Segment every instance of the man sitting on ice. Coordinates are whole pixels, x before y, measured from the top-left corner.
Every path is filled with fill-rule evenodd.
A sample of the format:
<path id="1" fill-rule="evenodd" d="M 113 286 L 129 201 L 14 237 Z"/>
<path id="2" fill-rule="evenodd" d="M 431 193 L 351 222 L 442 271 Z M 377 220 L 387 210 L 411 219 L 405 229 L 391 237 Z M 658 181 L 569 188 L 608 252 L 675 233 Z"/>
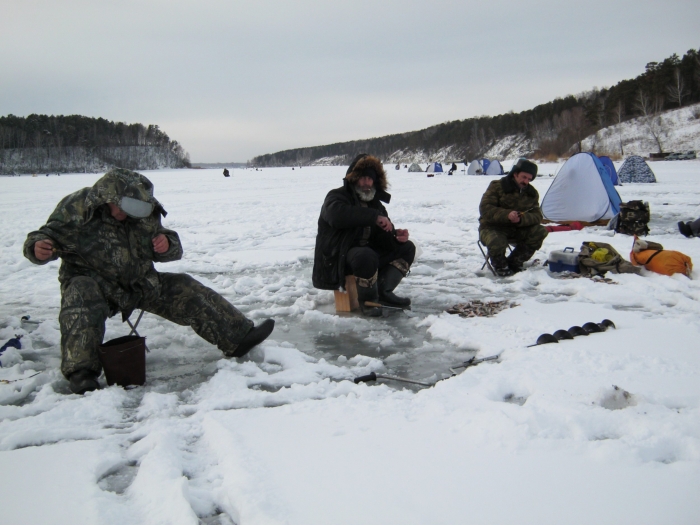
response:
<path id="1" fill-rule="evenodd" d="M 539 205 L 539 195 L 537 190 L 529 184 L 537 175 L 537 165 L 525 159 L 519 159 L 514 165 L 509 174 L 499 180 L 491 182 L 483 196 L 479 208 L 480 214 L 479 239 L 487 248 L 491 265 L 497 275 L 507 276 L 522 270 L 523 265 L 541 246 L 549 232 L 541 225 L 543 218 Z M 510 241 L 514 241 L 516 246 L 507 258 L 505 253 Z"/>
<path id="2" fill-rule="evenodd" d="M 415 246 L 409 239 L 408 229 L 395 229 L 382 202 L 388 203 L 391 197 L 386 191 L 388 185 L 386 172 L 378 158 L 365 154 L 360 154 L 351 162 L 341 187 L 330 191 L 326 197 L 319 216 L 312 278 L 314 286 L 319 289 L 336 290 L 345 285 L 345 276 L 352 274 L 356 278 L 359 303 L 364 314 L 370 316 L 381 316 L 381 308 L 365 306 L 365 302 L 379 302 L 388 306 L 408 307 L 411 299 L 397 296 L 392 292 L 407 274 L 415 256 Z"/>
<path id="3" fill-rule="evenodd" d="M 161 217 L 167 213 L 153 195 L 153 184 L 143 175 L 129 170 L 116 168 L 108 172 L 91 187 L 84 188 L 66 197 L 61 201 L 44 226 L 28 235 L 24 245 L 24 255 L 34 264 L 45 264 L 60 257 L 62 261 L 59 273 L 62 297 L 59 318 L 61 334 L 61 372 L 69 380 L 71 391 L 81 394 L 99 388 L 97 379 L 101 372 L 98 349 L 103 340 L 106 319 L 121 311 L 124 321 L 136 308 L 148 311 L 181 325 L 190 325 L 203 339 L 218 346 L 227 357 L 241 357 L 269 336 L 274 327 L 274 320 L 268 319 L 257 327 L 238 310 L 221 296 L 186 274 L 158 273 L 153 263 L 180 260 L 183 252 L 177 233 L 161 226 Z"/>

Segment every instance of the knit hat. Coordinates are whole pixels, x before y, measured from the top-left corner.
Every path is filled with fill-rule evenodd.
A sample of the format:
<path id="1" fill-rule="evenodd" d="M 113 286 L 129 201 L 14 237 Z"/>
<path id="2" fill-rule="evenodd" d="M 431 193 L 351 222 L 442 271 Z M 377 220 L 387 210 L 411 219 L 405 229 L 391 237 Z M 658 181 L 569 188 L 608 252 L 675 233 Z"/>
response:
<path id="1" fill-rule="evenodd" d="M 525 172 L 532 175 L 533 181 L 536 177 L 538 172 L 538 168 L 536 164 L 524 158 L 520 158 L 513 166 L 508 175 L 512 175 L 518 172 Z"/>

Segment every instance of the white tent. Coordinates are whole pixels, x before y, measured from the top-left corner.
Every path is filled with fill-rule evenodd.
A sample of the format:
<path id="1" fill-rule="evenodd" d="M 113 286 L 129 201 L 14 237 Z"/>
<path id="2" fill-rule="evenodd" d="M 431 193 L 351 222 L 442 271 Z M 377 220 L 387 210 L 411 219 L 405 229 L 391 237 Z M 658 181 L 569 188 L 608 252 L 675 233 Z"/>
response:
<path id="1" fill-rule="evenodd" d="M 408 168 L 408 172 L 423 172 L 423 169 L 416 163 L 414 163 Z"/>
<path id="2" fill-rule="evenodd" d="M 542 200 L 541 209 L 545 219 L 556 222 L 567 221 L 579 221 L 592 223 L 604 219 L 610 219 L 619 212 L 620 198 L 613 186 L 606 168 L 593 153 L 580 153 L 571 157 L 562 167 Z"/>
<path id="3" fill-rule="evenodd" d="M 486 175 L 503 175 L 504 173 L 503 167 L 502 167 L 501 163 L 497 160 L 492 160 L 489 165 L 485 172 Z"/>
<path id="4" fill-rule="evenodd" d="M 477 160 L 473 160 L 469 165 L 467 170 L 467 174 L 470 175 L 483 175 L 484 173 L 482 164 Z"/>
<path id="5" fill-rule="evenodd" d="M 443 172 L 443 170 L 442 166 L 440 162 L 432 162 L 434 163 L 430 163 L 426 169 L 426 172 L 431 173 Z"/>

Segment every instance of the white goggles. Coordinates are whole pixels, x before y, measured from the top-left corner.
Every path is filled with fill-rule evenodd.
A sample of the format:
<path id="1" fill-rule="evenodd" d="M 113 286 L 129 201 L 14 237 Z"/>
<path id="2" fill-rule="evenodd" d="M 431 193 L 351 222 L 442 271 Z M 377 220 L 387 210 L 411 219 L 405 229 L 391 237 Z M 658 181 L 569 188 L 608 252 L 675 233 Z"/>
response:
<path id="1" fill-rule="evenodd" d="M 133 218 L 144 218 L 149 217 L 152 213 L 154 208 L 154 204 L 129 197 L 122 197 L 119 206 L 120 209 L 129 216 Z"/>

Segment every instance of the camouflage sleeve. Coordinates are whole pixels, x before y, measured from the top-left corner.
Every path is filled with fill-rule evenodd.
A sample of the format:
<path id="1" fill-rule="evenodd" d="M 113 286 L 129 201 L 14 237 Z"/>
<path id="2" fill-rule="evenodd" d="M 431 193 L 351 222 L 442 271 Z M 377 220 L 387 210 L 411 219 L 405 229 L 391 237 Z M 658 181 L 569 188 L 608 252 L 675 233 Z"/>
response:
<path id="1" fill-rule="evenodd" d="M 158 234 L 164 234 L 167 238 L 169 242 L 169 248 L 166 252 L 161 254 L 155 253 L 153 258 L 154 262 L 170 262 L 180 260 L 183 254 L 183 249 L 178 234 L 173 230 L 163 228 L 159 221 Z"/>
<path id="2" fill-rule="evenodd" d="M 75 239 L 83 217 L 80 204 L 84 199 L 81 190 L 62 199 L 50 216 L 46 224 L 37 230 L 29 233 L 23 247 L 24 256 L 34 264 L 43 265 L 59 258 L 58 253 L 54 253 L 51 258 L 41 261 L 36 258 L 34 252 L 34 244 L 41 240 L 50 240 L 56 249 L 61 250 L 69 249 L 75 245 Z"/>
<path id="3" fill-rule="evenodd" d="M 526 227 L 541 224 L 543 220 L 543 217 L 541 209 L 539 205 L 539 195 L 534 187 L 530 186 L 528 190 L 528 196 L 526 202 L 523 203 L 525 207 L 523 210 L 528 210 L 521 214 L 521 220 L 518 224 L 519 227 Z"/>
<path id="4" fill-rule="evenodd" d="M 508 217 L 511 210 L 500 207 L 500 196 L 501 182 L 498 180 L 491 183 L 482 197 L 479 208 L 481 219 L 488 223 L 499 224 L 510 224 Z"/>
<path id="5" fill-rule="evenodd" d="M 539 224 L 541 224 L 543 220 L 543 216 L 541 210 L 539 206 L 534 209 L 528 212 L 521 214 L 521 222 L 516 226 L 523 227 L 527 227 Z"/>
<path id="6" fill-rule="evenodd" d="M 33 263 L 39 265 L 43 265 L 58 259 L 58 254 L 54 253 L 49 259 L 42 261 L 36 258 L 34 252 L 34 246 L 37 241 L 44 240 L 50 240 L 54 241 L 54 245 L 57 243 L 48 235 L 42 231 L 44 227 L 42 229 L 31 232 L 28 234 L 23 247 L 23 253 L 25 257 Z"/>
<path id="7" fill-rule="evenodd" d="M 321 212 L 321 217 L 335 229 L 341 229 L 357 227 L 371 226 L 375 224 L 378 216 L 381 214 L 376 208 L 353 206 L 348 200 L 333 192 L 330 192 L 325 199 Z"/>

